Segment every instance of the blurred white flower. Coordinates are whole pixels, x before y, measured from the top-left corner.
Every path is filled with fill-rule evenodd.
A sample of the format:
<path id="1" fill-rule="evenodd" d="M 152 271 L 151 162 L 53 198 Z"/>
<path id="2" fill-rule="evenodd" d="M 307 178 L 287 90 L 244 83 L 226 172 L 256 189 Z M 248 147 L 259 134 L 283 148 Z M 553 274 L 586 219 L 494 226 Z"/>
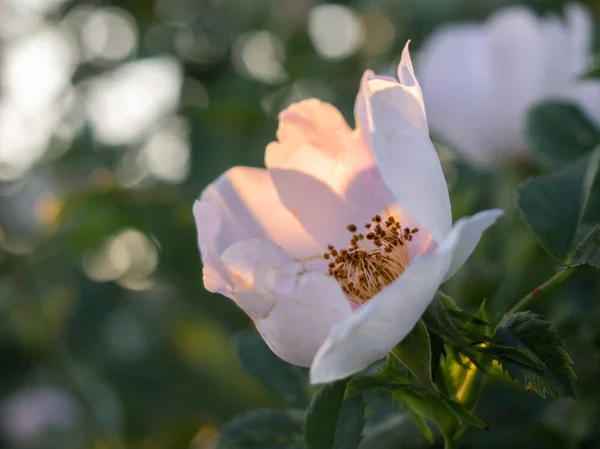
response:
<path id="1" fill-rule="evenodd" d="M 517 6 L 506 8 L 495 13 L 483 24 L 452 25 L 439 29 L 424 43 L 416 64 L 432 131 L 475 165 L 488 167 L 512 160 L 527 157 L 524 128 L 527 111 L 538 101 L 548 99 L 574 100 L 593 119 L 600 123 L 600 81 L 577 79 L 585 72 L 589 62 L 593 36 L 592 19 L 583 6 L 576 4 L 568 4 L 564 20 L 555 16 L 539 18 L 526 8 Z"/>
<path id="2" fill-rule="evenodd" d="M 75 428 L 78 422 L 79 408 L 73 398 L 67 394 L 57 389 L 48 387 L 40 387 L 20 391 L 7 398 L 0 406 L 0 426 L 3 433 L 13 445 L 22 445 L 36 440 L 49 430 L 69 430 Z"/>

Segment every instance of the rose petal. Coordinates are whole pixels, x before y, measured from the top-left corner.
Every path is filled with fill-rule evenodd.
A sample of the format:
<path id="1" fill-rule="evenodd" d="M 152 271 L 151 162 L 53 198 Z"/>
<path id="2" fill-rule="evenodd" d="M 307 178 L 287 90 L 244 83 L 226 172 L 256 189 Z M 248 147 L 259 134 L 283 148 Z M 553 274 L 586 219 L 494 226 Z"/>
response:
<path id="1" fill-rule="evenodd" d="M 234 167 L 226 172 L 208 187 L 204 191 L 201 196 L 201 202 L 210 201 L 217 203 L 221 209 L 221 230 L 215 242 L 216 253 L 220 254 L 227 248 L 236 242 L 257 237 L 267 237 L 296 257 L 301 258 L 314 257 L 324 250 L 306 231 L 298 221 L 282 204 L 267 171 L 263 169 L 244 167 Z"/>
<path id="2" fill-rule="evenodd" d="M 318 272 L 306 271 L 304 265 L 299 263 L 270 241 L 259 239 L 235 243 L 224 253 L 222 259 L 234 283 L 233 296 L 240 307 L 245 310 L 254 321 L 257 328 L 270 348 L 281 358 L 291 363 L 302 366 L 309 366 L 316 352 L 326 338 L 331 328 L 348 317 L 351 312 L 350 304 L 335 281 L 330 277 Z"/>
<path id="3" fill-rule="evenodd" d="M 461 221 L 454 227 L 434 252 L 424 254 L 413 262 L 406 270 L 403 275 L 356 311 L 345 321 L 333 328 L 324 344 L 319 350 L 311 367 L 310 375 L 311 383 L 323 383 L 346 377 L 363 369 L 375 361 L 383 357 L 410 332 L 429 304 L 446 276 L 454 261 L 455 252 L 459 260 L 466 251 L 458 247 L 463 244 L 468 249 L 473 241 L 464 234 L 471 231 L 478 232 L 478 228 L 469 224 L 472 220 L 481 224 L 491 217 L 498 217 L 495 210 L 489 214 L 484 213 L 483 218 L 476 216 Z"/>
<path id="4" fill-rule="evenodd" d="M 205 288 L 209 291 L 219 293 L 229 297 L 231 292 L 230 283 L 224 268 L 220 260 L 220 255 L 216 245 L 219 234 L 221 232 L 222 220 L 221 209 L 217 203 L 211 200 L 197 201 L 194 204 L 193 209 L 197 230 L 197 236 L 203 267 L 203 281 Z"/>
<path id="5" fill-rule="evenodd" d="M 309 233 L 323 245 L 345 246 L 350 238 L 345 229 L 349 223 L 363 223 L 376 213 L 380 213 L 393 199 L 380 178 L 371 153 L 365 146 L 359 134 L 352 132 L 337 109 L 326 103 L 311 99 L 295 104 L 281 113 L 278 134 L 279 142 L 272 143 L 267 147 L 265 161 L 282 202 L 300 221 Z"/>
<path id="6" fill-rule="evenodd" d="M 450 267 L 443 281 L 450 279 L 460 268 L 470 256 L 476 247 L 484 231 L 494 224 L 504 213 L 501 209 L 493 209 L 480 212 L 470 217 L 464 217 L 456 221 L 453 228 L 458 234 L 458 241 L 454 250 Z"/>
<path id="7" fill-rule="evenodd" d="M 311 383 L 323 383 L 346 377 L 359 371 L 386 355 L 390 349 L 403 339 L 412 329 L 431 301 L 450 265 L 453 248 L 442 250 L 438 250 L 421 256 L 408 267 L 402 276 L 356 311 L 345 321 L 333 328 L 324 344 L 320 348 L 311 367 L 310 376 Z"/>
<path id="8" fill-rule="evenodd" d="M 368 82 L 365 96 L 368 114 L 368 125 L 379 170 L 383 180 L 396 199 L 421 226 L 426 228 L 435 241 L 440 242 L 451 228 L 451 214 L 448 190 L 439 159 L 428 136 L 420 126 L 417 112 L 421 110 L 423 122 L 425 118 L 422 104 L 416 94 L 418 84 L 408 85 L 386 83 L 386 87 L 377 86 L 373 91 Z M 412 66 L 406 46 L 398 71 L 412 73 Z"/>

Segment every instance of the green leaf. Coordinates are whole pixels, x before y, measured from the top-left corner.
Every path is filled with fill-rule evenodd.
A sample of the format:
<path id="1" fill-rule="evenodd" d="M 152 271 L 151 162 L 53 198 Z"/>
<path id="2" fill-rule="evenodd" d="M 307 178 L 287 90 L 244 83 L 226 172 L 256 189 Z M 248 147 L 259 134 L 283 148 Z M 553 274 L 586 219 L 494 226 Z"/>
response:
<path id="1" fill-rule="evenodd" d="M 308 404 L 308 400 L 305 387 L 306 383 L 306 375 L 303 369 L 287 363 L 276 356 L 257 333 L 253 332 L 242 332 L 237 339 L 237 350 L 239 358 L 247 371 L 263 383 L 265 387 L 284 398 L 291 404 L 302 409 Z"/>
<path id="2" fill-rule="evenodd" d="M 586 235 L 575 249 L 571 262 L 567 267 L 577 267 L 585 265 L 589 265 L 600 269 L 600 224 L 598 224 Z"/>
<path id="3" fill-rule="evenodd" d="M 434 389 L 431 370 L 432 353 L 429 334 L 425 325 L 422 320 L 419 320 L 413 329 L 396 347 L 392 349 L 392 354 L 396 356 L 401 363 L 426 387 L 430 389 Z"/>
<path id="4" fill-rule="evenodd" d="M 408 381 L 404 379 L 398 380 L 376 375 L 378 376 L 362 377 L 358 377 L 353 379 L 348 383 L 347 394 L 349 397 L 371 391 L 381 390 L 389 392 L 408 391 L 416 387 Z"/>
<path id="5" fill-rule="evenodd" d="M 415 424 L 426 439 L 432 444 L 434 443 L 434 437 L 433 433 L 431 429 L 424 418 L 409 407 L 407 408 Z"/>
<path id="6" fill-rule="evenodd" d="M 532 108 L 527 118 L 526 127 L 527 146 L 538 161 L 551 170 L 557 170 L 575 161 L 589 152 L 600 143 L 600 131 L 595 126 L 575 104 L 558 101 L 545 101 Z"/>
<path id="7" fill-rule="evenodd" d="M 364 412 L 366 408 L 361 396 L 354 396 L 344 400 L 339 415 L 333 449 L 356 449 L 362 439 L 362 433 L 365 423 Z"/>
<path id="8" fill-rule="evenodd" d="M 221 433 L 218 449 L 303 449 L 303 415 L 301 411 L 257 410 L 237 417 L 226 425 Z"/>
<path id="9" fill-rule="evenodd" d="M 541 370 L 542 367 L 536 358 L 534 358 L 528 353 L 523 351 L 517 347 L 505 346 L 496 343 L 488 347 L 481 349 L 482 352 L 489 355 L 498 360 L 509 361 L 521 365 L 526 368 L 534 370 Z"/>
<path id="10" fill-rule="evenodd" d="M 548 252 L 559 260 L 564 262 L 568 259 L 579 224 L 586 206 L 590 191 L 597 172 L 600 159 L 600 147 L 587 156 L 555 174 L 535 178 L 518 188 L 517 195 L 517 203 L 523 218 L 533 231 L 542 245 Z"/>
<path id="11" fill-rule="evenodd" d="M 431 446 L 421 437 L 422 431 L 419 431 L 418 426 L 413 425 L 413 421 L 408 418 L 407 414 L 401 413 L 394 413 L 388 418 L 371 426 L 365 430 L 365 436 L 360 446 L 360 449 L 423 449 Z"/>
<path id="12" fill-rule="evenodd" d="M 479 352 L 468 357 L 455 351 L 450 351 L 445 359 L 443 364 L 444 376 L 447 380 L 447 386 L 451 388 L 452 396 L 468 410 L 473 410 L 477 403 L 485 381 L 492 359 L 485 356 L 482 350 L 487 349 L 493 338 L 489 336 L 491 332 L 485 312 L 485 301 L 482 301 L 476 316 L 465 314 L 474 319 L 467 323 L 463 335 L 477 342 Z M 471 360 L 475 358 L 475 363 Z"/>
<path id="13" fill-rule="evenodd" d="M 572 361 L 566 352 L 563 344 L 557 334 L 550 329 L 550 324 L 544 321 L 537 315 L 530 312 L 519 312 L 507 318 L 496 331 L 496 336 L 503 345 L 513 347 L 518 349 L 536 360 L 541 368 L 537 369 L 528 368 L 509 359 L 500 356 L 499 361 L 510 376 L 520 381 L 543 397 L 564 394 L 573 398 L 577 397 L 574 386 L 575 374 L 571 367 Z"/>
<path id="14" fill-rule="evenodd" d="M 488 429 L 487 425 L 468 410 L 464 405 L 452 400 L 446 399 L 447 404 L 458 419 L 465 423 L 472 425 L 476 427 L 484 429 Z"/>
<path id="15" fill-rule="evenodd" d="M 479 427 L 486 427 L 484 423 L 474 416 L 467 410 L 458 410 L 464 406 L 444 397 L 437 392 L 408 383 L 403 380 L 399 381 L 379 376 L 357 378 L 351 380 L 348 386 L 348 394 L 357 394 L 375 390 L 381 390 L 389 392 L 400 402 L 404 402 L 410 411 L 418 416 L 432 419 L 446 431 L 457 431 L 462 422 L 475 425 Z"/>
<path id="16" fill-rule="evenodd" d="M 306 421 L 304 435 L 308 449 L 355 449 L 361 441 L 364 424 L 364 404 L 360 395 L 345 397 L 348 380 L 343 380 L 323 386 L 319 391 L 315 393 L 306 412 Z"/>
<path id="17" fill-rule="evenodd" d="M 441 302 L 438 298 L 435 298 L 426 310 L 422 317 L 422 319 L 429 331 L 437 336 L 447 343 L 461 347 L 468 347 L 469 343 L 461 334 L 447 308 L 444 308 Z"/>
<path id="18" fill-rule="evenodd" d="M 346 379 L 329 384 L 324 385 L 321 389 L 314 394 L 306 413 L 305 436 L 305 440 L 309 449 L 329 449 L 333 448 L 338 419 L 346 389 L 347 383 Z"/>
<path id="19" fill-rule="evenodd" d="M 489 323 L 475 316 L 474 316 L 467 312 L 461 310 L 455 309 L 448 309 L 448 313 L 453 317 L 462 321 L 466 323 L 475 324 L 479 326 L 489 326 Z"/>

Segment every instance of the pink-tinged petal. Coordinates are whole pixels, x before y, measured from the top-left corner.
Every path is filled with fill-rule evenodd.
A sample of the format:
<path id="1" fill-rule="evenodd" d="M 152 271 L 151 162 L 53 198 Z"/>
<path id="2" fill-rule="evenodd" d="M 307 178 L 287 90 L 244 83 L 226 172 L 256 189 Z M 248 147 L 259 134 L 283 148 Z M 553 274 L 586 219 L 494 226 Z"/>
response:
<path id="1" fill-rule="evenodd" d="M 301 366 L 309 366 L 316 352 L 326 338 L 331 328 L 348 317 L 351 312 L 350 304 L 344 296 L 336 282 L 331 278 L 319 272 L 307 271 L 304 265 L 298 262 L 270 241 L 258 239 L 236 243 L 224 253 L 222 259 L 233 282 L 233 296 L 238 305 L 248 313 L 267 344 L 281 358 L 291 363 Z"/>
<path id="2" fill-rule="evenodd" d="M 351 131 L 340 112 L 332 105 L 316 99 L 309 99 L 291 105 L 279 114 L 279 126 L 277 132 L 277 138 L 280 143 L 287 143 L 297 147 L 308 146 L 319 150 L 324 155 L 333 159 L 337 158 L 342 146 L 350 148 Z"/>
<path id="3" fill-rule="evenodd" d="M 311 99 L 293 105 L 281 113 L 277 142 L 272 143 L 267 147 L 265 162 L 283 204 L 298 218 L 310 235 L 323 245 L 332 244 L 336 246 L 346 245 L 350 237 L 345 230 L 348 224 L 368 221 L 371 216 L 382 211 L 393 199 L 380 178 L 371 153 L 358 134 L 350 130 L 339 112 L 331 105 Z"/>
<path id="4" fill-rule="evenodd" d="M 328 382 L 346 377 L 362 370 L 375 361 L 383 357 L 410 332 L 432 300 L 439 286 L 443 282 L 454 263 L 463 257 L 472 241 L 467 236 L 468 231 L 478 233 L 481 227 L 470 225 L 471 220 L 482 224 L 492 216 L 497 217 L 497 211 L 489 211 L 489 214 L 483 213 L 483 217 L 476 216 L 459 222 L 434 251 L 424 254 L 415 260 L 406 270 L 403 275 L 357 310 L 346 320 L 333 328 L 328 337 L 317 353 L 310 371 L 310 379 L 312 384 Z M 459 250 L 459 244 L 465 247 Z"/>
<path id="5" fill-rule="evenodd" d="M 451 278 L 460 268 L 469 257 L 475 249 L 484 231 L 494 224 L 504 213 L 501 209 L 494 209 L 480 212 L 472 216 L 459 219 L 454 225 L 454 229 L 458 234 L 458 240 L 452 258 L 452 262 L 444 280 Z"/>
<path id="6" fill-rule="evenodd" d="M 290 211 L 286 209 L 280 201 L 272 181 L 267 171 L 263 169 L 244 167 L 234 167 L 226 172 L 208 187 L 204 191 L 201 196 L 201 201 L 211 201 L 218 204 L 221 210 L 221 230 L 216 239 L 215 247 L 218 254 L 236 242 L 258 237 L 266 237 L 272 240 L 291 254 L 298 258 L 312 257 L 322 252 L 322 248 L 306 231 Z"/>
<path id="7" fill-rule="evenodd" d="M 222 224 L 222 213 L 221 209 L 217 203 L 211 200 L 197 201 L 194 204 L 193 209 L 197 230 L 197 236 L 203 267 L 203 280 L 205 288 L 209 291 L 219 293 L 231 297 L 231 287 L 224 268 L 220 259 L 220 253 L 217 247 L 217 241 L 221 232 Z"/>
<path id="8" fill-rule="evenodd" d="M 306 173 L 294 169 L 270 168 L 269 171 L 274 183 L 277 187 L 281 201 L 294 215 L 302 224 L 308 233 L 325 248 L 329 244 L 336 246 L 346 246 L 351 236 L 346 230 L 347 225 L 354 222 L 356 218 L 361 216 L 360 212 L 332 190 L 330 186 Z"/>
<path id="9" fill-rule="evenodd" d="M 420 225 L 428 231 L 435 241 L 440 242 L 451 228 L 451 214 L 448 190 L 439 159 L 431 141 L 421 128 L 415 125 L 413 113 L 418 107 L 414 91 L 419 85 L 406 87 L 400 84 L 392 85 L 378 90 L 370 91 L 372 85 L 368 84 L 367 105 L 369 128 L 379 171 L 384 182 L 397 200 Z M 411 57 L 404 51 L 401 66 L 412 67 L 406 59 Z M 408 100 L 409 106 L 405 106 Z M 406 107 L 410 109 L 408 113 Z"/>

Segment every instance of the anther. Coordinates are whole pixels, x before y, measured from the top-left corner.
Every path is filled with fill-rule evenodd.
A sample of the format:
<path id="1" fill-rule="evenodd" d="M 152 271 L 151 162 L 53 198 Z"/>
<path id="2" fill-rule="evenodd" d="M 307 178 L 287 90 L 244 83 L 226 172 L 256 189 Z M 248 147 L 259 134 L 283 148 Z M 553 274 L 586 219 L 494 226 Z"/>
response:
<path id="1" fill-rule="evenodd" d="M 408 264 L 408 251 L 404 242 L 412 240 L 412 230 L 408 228 L 402 228 L 399 221 L 391 216 L 374 215 L 370 222 L 364 225 L 367 230 L 366 235 L 358 232 L 356 224 L 350 224 L 345 228 L 353 234 L 347 247 L 338 251 L 332 245 L 328 246 L 329 254 L 324 255 L 325 259 L 334 259 L 328 265 L 328 272 L 340 285 L 344 293 L 349 300 L 358 304 L 363 304 L 402 274 Z"/>

